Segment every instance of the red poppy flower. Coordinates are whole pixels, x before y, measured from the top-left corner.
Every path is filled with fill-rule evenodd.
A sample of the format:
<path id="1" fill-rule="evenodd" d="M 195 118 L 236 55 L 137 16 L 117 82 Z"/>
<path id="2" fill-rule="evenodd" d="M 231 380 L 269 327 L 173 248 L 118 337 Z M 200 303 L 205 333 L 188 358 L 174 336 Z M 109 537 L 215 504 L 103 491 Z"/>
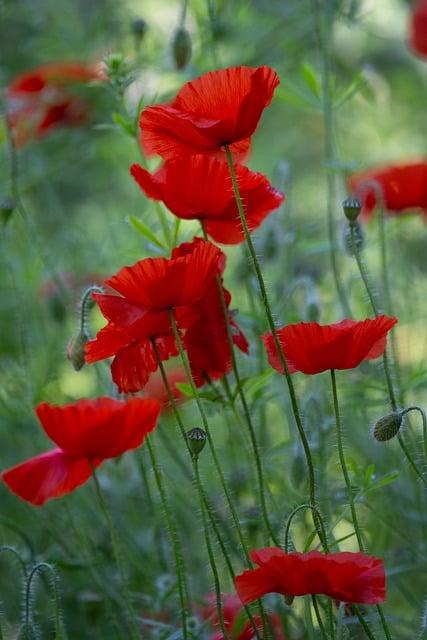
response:
<path id="1" fill-rule="evenodd" d="M 360 198 L 363 206 L 361 214 L 362 218 L 368 219 L 376 207 L 379 189 L 382 194 L 383 201 L 388 213 L 400 213 L 412 210 L 421 210 L 423 214 L 427 216 L 427 161 L 416 162 L 373 169 L 351 176 L 349 180 L 349 189 Z M 377 191 L 373 183 L 377 183 Z"/>
<path id="2" fill-rule="evenodd" d="M 170 325 L 169 309 L 175 309 L 178 325 L 182 328 L 187 326 L 195 304 L 201 299 L 210 283 L 220 271 L 224 258 L 222 252 L 211 243 L 200 239 L 196 239 L 191 243 L 186 243 L 184 251 L 175 250 L 171 258 L 150 258 L 142 260 L 130 267 L 125 267 L 117 274 L 105 282 L 122 296 L 98 294 L 92 295 L 108 323 L 97 335 L 95 339 L 86 343 L 86 362 L 91 363 L 113 356 L 112 373 L 113 379 L 121 392 L 135 392 L 141 390 L 147 382 L 149 375 L 157 369 L 157 362 L 151 339 L 155 339 L 160 358 L 165 360 L 178 354 Z"/>
<path id="3" fill-rule="evenodd" d="M 42 136 L 56 126 L 74 126 L 83 124 L 87 117 L 88 109 L 86 104 L 79 98 L 70 92 L 69 88 L 72 83 L 81 83 L 97 79 L 105 79 L 99 65 L 89 65 L 73 62 L 51 62 L 23 74 L 14 79 L 8 88 L 6 94 L 9 118 L 16 144 L 20 146 L 32 138 Z"/>
<path id="4" fill-rule="evenodd" d="M 213 279 L 206 288 L 205 293 L 199 301 L 192 306 L 191 321 L 188 326 L 184 338 L 184 342 L 187 352 L 192 372 L 192 376 L 197 386 L 202 386 L 209 380 L 215 380 L 221 378 L 231 370 L 231 355 L 228 342 L 226 321 L 224 315 L 219 287 L 221 286 L 226 307 L 229 308 L 231 301 L 231 295 L 223 286 L 221 277 L 220 281 Z M 243 353 L 248 353 L 249 345 L 243 333 L 235 321 L 232 312 L 228 312 L 228 321 L 230 326 L 232 341 Z M 173 256 L 184 255 L 186 251 L 191 251 L 191 243 L 185 243 L 173 251 Z M 221 273 L 225 268 L 225 255 L 221 264 Z"/>
<path id="5" fill-rule="evenodd" d="M 244 241 L 244 236 L 233 192 L 229 169 L 227 163 L 202 155 L 195 155 L 166 161 L 153 175 L 135 163 L 130 170 L 132 175 L 147 196 L 156 200 L 161 200 L 173 214 L 182 219 L 198 219 L 203 222 L 206 233 L 216 241 L 225 244 L 236 244 Z M 259 226 L 267 215 L 283 202 L 284 195 L 272 187 L 265 176 L 251 171 L 243 165 L 236 165 L 236 174 L 249 228 L 251 231 Z"/>
<path id="6" fill-rule="evenodd" d="M 275 89 L 279 82 L 278 76 L 271 68 L 264 66 L 256 68 L 240 66 L 207 73 L 185 84 L 171 102 L 145 108 L 141 115 L 140 121 L 142 148 L 148 156 L 158 154 L 166 159 L 187 154 L 217 154 L 224 145 L 229 145 L 233 154 L 242 154 L 248 151 L 250 144 L 250 139 L 256 128 L 263 111 L 271 101 Z"/>
<path id="7" fill-rule="evenodd" d="M 145 398 L 152 398 L 157 400 L 164 409 L 170 406 L 170 399 L 162 377 L 160 372 L 156 370 L 149 378 L 144 388 L 142 396 Z M 166 374 L 171 391 L 175 401 L 178 405 L 185 397 L 183 393 L 179 389 L 177 385 L 181 383 L 188 384 L 188 379 L 182 365 L 178 365 L 166 369 Z"/>
<path id="8" fill-rule="evenodd" d="M 290 374 L 300 371 L 306 374 L 316 374 L 329 369 L 351 369 L 357 367 L 362 361 L 378 358 L 385 350 L 387 333 L 397 322 L 397 318 L 385 316 L 378 316 L 377 318 L 360 321 L 345 319 L 335 324 L 327 325 L 320 325 L 315 322 L 291 324 L 278 330 L 277 335 L 287 361 Z M 270 365 L 279 372 L 284 372 L 279 357 L 271 332 L 262 335 L 262 339 L 266 348 Z"/>
<path id="9" fill-rule="evenodd" d="M 21 498 L 35 505 L 41 506 L 49 499 L 59 497 L 71 492 L 88 480 L 92 472 L 92 466 L 97 467 L 106 459 L 116 457 L 141 445 L 146 435 L 155 428 L 160 410 L 160 405 L 156 400 L 132 399 L 125 403 L 109 398 L 99 398 L 94 400 L 86 399 L 80 400 L 73 404 L 58 406 L 42 403 L 37 406 L 36 412 L 46 434 L 58 447 L 34 457 L 2 473 L 1 478 L 12 491 Z"/>
<path id="10" fill-rule="evenodd" d="M 256 637 L 251 623 L 247 620 L 241 600 L 237 595 L 224 593 L 222 596 L 222 609 L 225 627 L 233 640 L 254 640 Z M 208 604 L 201 611 L 202 618 L 206 620 L 211 620 L 216 627 L 219 627 L 219 619 L 216 604 L 216 598 L 215 594 L 209 594 L 206 599 Z M 284 640 L 283 630 L 279 617 L 273 614 L 268 614 L 268 620 L 271 628 L 274 633 L 274 640 Z M 209 636 L 209 640 L 224 640 L 223 633 L 219 630 Z M 260 616 L 254 615 L 253 617 L 258 630 L 262 631 L 262 622 Z"/>
<path id="11" fill-rule="evenodd" d="M 269 593 L 277 593 L 290 596 L 295 596 L 323 594 L 341 602 L 359 604 L 377 604 L 385 600 L 385 574 L 382 560 L 362 553 L 345 552 L 324 554 L 314 551 L 305 554 L 296 552 L 287 554 L 279 548 L 271 547 L 250 552 L 251 558 L 258 568 L 246 571 L 236 577 L 235 586 L 242 602 L 247 604 Z"/>
<path id="12" fill-rule="evenodd" d="M 409 42 L 412 49 L 415 53 L 423 57 L 427 56 L 427 0 L 419 0 L 413 7 L 410 20 Z"/>

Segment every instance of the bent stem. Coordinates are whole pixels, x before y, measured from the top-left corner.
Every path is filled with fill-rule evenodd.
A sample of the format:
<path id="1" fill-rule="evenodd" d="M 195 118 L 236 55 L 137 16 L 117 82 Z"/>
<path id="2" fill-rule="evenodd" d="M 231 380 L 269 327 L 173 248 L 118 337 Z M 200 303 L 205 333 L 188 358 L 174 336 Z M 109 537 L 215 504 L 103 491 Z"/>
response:
<path id="1" fill-rule="evenodd" d="M 128 587 L 126 575 L 121 554 L 118 536 L 100 486 L 95 467 L 91 461 L 92 475 L 99 504 L 103 513 L 109 531 L 113 552 L 119 572 L 124 602 L 127 610 L 128 618 L 128 622 L 131 632 L 131 637 L 137 640 L 140 638 L 140 633 L 136 622 L 136 618 L 131 599 Z"/>
<path id="2" fill-rule="evenodd" d="M 221 467 L 219 461 L 210 431 L 208 420 L 195 383 L 193 378 L 191 369 L 177 325 L 173 308 L 169 310 L 171 326 L 180 357 L 195 400 L 200 414 L 216 471 L 220 480 L 221 485 L 236 528 L 237 533 L 245 558 L 247 566 L 251 568 L 251 563 L 247 546 L 235 507 Z M 266 640 L 269 636 L 267 621 L 262 603 L 259 600 L 259 606 L 265 634 L 266 634 Z"/>
<path id="3" fill-rule="evenodd" d="M 163 482 L 162 473 L 157 461 L 155 451 L 151 441 L 151 437 L 147 436 L 146 441 L 149 454 L 152 465 L 156 483 L 159 493 L 166 521 L 173 552 L 178 584 L 178 589 L 180 604 L 180 612 L 182 629 L 184 640 L 189 640 L 188 623 L 188 603 L 189 599 L 180 542 L 172 515 L 168 502 L 166 493 Z"/>
<path id="4" fill-rule="evenodd" d="M 221 278 L 218 274 L 216 281 L 225 323 L 227 339 L 232 367 L 240 400 L 242 405 L 246 423 L 248 428 L 250 439 L 255 461 L 259 492 L 262 514 L 265 525 L 270 536 L 275 545 L 279 547 L 279 541 L 273 531 L 268 515 L 265 494 L 265 486 L 264 477 L 260 453 L 254 427 L 250 413 L 249 406 L 244 392 L 240 374 L 237 363 L 234 344 L 231 333 L 229 318 L 229 314 L 225 299 Z M 204 226 L 202 221 L 202 228 L 205 240 L 207 237 Z"/>
<path id="5" fill-rule="evenodd" d="M 224 557 L 231 579 L 234 583 L 235 577 L 235 573 L 225 545 L 218 527 L 213 509 L 204 490 L 200 476 L 187 441 L 185 427 L 179 411 L 162 361 L 154 337 L 151 340 L 156 359 L 167 394 L 177 423 L 191 459 L 195 473 L 195 478 L 198 490 L 203 502 L 200 509 L 205 509 L 208 516 Z M 249 609 L 246 605 L 244 608 L 255 634 L 256 640 L 261 640 L 257 627 Z M 203 518 L 203 527 L 207 533 L 207 524 Z"/>
<path id="6" fill-rule="evenodd" d="M 262 302 L 268 323 L 286 380 L 290 397 L 292 409 L 299 434 L 305 454 L 308 471 L 310 500 L 311 504 L 316 505 L 316 497 L 314 467 L 309 444 L 303 425 L 296 395 L 294 386 L 289 371 L 284 352 L 278 338 L 264 280 L 256 253 L 250 234 L 238 186 L 232 154 L 228 145 L 225 145 L 225 150 L 234 192 L 235 199 L 248 248 L 258 282 L 261 295 Z M 316 531 L 322 543 L 326 542 L 322 537 L 322 532 L 316 514 Z"/>

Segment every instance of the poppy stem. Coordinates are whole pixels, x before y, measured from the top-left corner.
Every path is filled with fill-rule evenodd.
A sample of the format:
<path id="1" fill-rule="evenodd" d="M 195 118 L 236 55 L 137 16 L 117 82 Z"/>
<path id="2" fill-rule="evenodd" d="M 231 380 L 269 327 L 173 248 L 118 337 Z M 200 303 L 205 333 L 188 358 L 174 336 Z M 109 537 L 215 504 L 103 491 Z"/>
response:
<path id="1" fill-rule="evenodd" d="M 234 582 L 235 578 L 235 573 L 216 521 L 215 514 L 206 494 L 200 477 L 198 467 L 196 473 L 195 463 L 186 435 L 185 427 L 179 411 L 162 361 L 154 337 L 151 340 L 163 382 L 167 392 L 174 416 L 178 425 L 183 438 L 192 461 L 193 467 L 195 471 L 195 477 L 198 490 L 203 500 L 203 504 L 201 504 L 201 509 L 205 509 L 220 546 L 232 581 Z M 249 609 L 246 605 L 244 608 L 254 630 L 257 640 L 261 640 L 257 627 Z M 203 526 L 207 534 L 207 523 L 203 519 Z"/>
<path id="2" fill-rule="evenodd" d="M 251 563 L 246 542 L 245 541 L 239 519 L 222 471 L 210 431 L 209 425 L 205 411 L 192 375 L 191 369 L 178 328 L 175 317 L 174 310 L 169 309 L 171 326 L 175 340 L 184 368 L 186 374 L 203 423 L 203 427 L 206 433 L 208 443 L 217 473 L 227 501 L 245 558 L 247 566 L 251 568 Z M 269 637 L 265 614 L 262 603 L 259 600 L 259 604 L 266 640 Z"/>
<path id="3" fill-rule="evenodd" d="M 325 629 L 322 619 L 318 604 L 317 599 L 315 595 L 312 595 L 311 598 L 313 606 L 316 616 L 318 624 L 322 637 L 324 640 L 328 640 L 328 635 Z"/>
<path id="4" fill-rule="evenodd" d="M 128 585 L 116 529 L 113 523 L 107 504 L 105 500 L 100 486 L 95 467 L 91 460 L 90 462 L 94 483 L 99 504 L 103 513 L 109 532 L 114 556 L 119 573 L 122 589 L 122 593 L 128 616 L 128 622 L 131 633 L 131 637 L 137 640 L 140 638 L 140 634 L 128 587 Z"/>
<path id="5" fill-rule="evenodd" d="M 232 154 L 228 145 L 225 145 L 225 150 L 233 187 L 234 194 L 245 238 L 258 282 L 262 301 L 268 323 L 287 383 L 292 408 L 295 420 L 304 450 L 308 470 L 309 484 L 310 503 L 316 506 L 316 497 L 314 467 L 309 443 L 305 432 L 293 383 L 289 371 L 284 352 L 278 338 L 264 280 L 262 274 L 260 266 L 250 234 L 238 186 Z M 316 531 L 322 543 L 328 543 L 323 537 L 322 531 L 316 515 L 315 520 Z"/>
<path id="6" fill-rule="evenodd" d="M 379 316 L 379 310 L 370 284 L 368 271 L 365 263 L 362 258 L 356 241 L 354 225 L 350 222 L 351 241 L 353 253 L 355 257 L 361 277 L 365 286 L 375 317 Z M 392 410 L 396 413 L 398 405 L 394 389 L 387 349 L 385 349 L 383 355 L 383 362 L 386 381 L 390 403 Z M 427 482 L 418 467 L 403 439 L 401 434 L 397 434 L 397 439 L 402 450 L 413 470 L 426 486 Z"/>
<path id="7" fill-rule="evenodd" d="M 307 509 L 311 510 L 314 523 L 314 515 L 317 514 L 318 520 L 320 524 L 322 531 L 323 540 L 327 540 L 327 536 L 323 521 L 321 514 L 319 510 L 316 506 L 306 503 L 307 504 L 302 504 L 293 509 L 288 518 L 286 524 L 285 530 L 284 545 L 284 549 L 287 554 L 289 551 L 289 541 L 290 529 L 293 519 L 298 512 Z M 328 544 L 324 545 L 324 551 L 328 554 L 329 550 Z"/>

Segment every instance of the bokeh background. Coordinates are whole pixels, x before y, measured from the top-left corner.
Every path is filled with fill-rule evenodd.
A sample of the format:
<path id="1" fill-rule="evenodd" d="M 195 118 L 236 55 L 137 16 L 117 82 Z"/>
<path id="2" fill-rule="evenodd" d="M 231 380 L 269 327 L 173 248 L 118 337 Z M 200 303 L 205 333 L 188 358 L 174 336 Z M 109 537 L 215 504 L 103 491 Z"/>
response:
<path id="1" fill-rule="evenodd" d="M 279 324 L 317 316 L 321 323 L 338 321 L 342 316 L 331 274 L 326 214 L 326 173 L 332 171 L 336 184 L 334 211 L 339 270 L 356 318 L 370 316 L 370 308 L 351 255 L 346 251 L 341 207 L 347 174 L 358 169 L 423 157 L 426 153 L 427 62 L 416 58 L 406 43 L 411 3 L 400 0 L 338 0 L 327 3 L 334 19 L 330 46 L 334 117 L 333 158 L 325 158 L 325 130 L 321 94 L 322 63 L 314 10 L 309 0 L 190 0 L 185 23 L 192 40 L 192 57 L 186 68 L 177 71 L 170 44 L 181 15 L 182 3 L 171 0 L 2 0 L 0 7 L 0 81 L 4 88 L 19 74 L 51 60 L 100 61 L 113 51 L 124 55 L 132 81 L 121 97 L 108 83 L 91 83 L 76 89 L 91 106 L 89 122 L 78 128 L 61 128 L 18 149 L 18 182 L 27 217 L 14 211 L 0 233 L 0 467 L 6 468 L 48 447 L 31 407 L 43 399 L 58 403 L 114 393 L 105 362 L 75 372 L 65 357 L 66 344 L 76 330 L 76 306 L 85 287 L 142 258 L 166 253 L 134 228 L 130 217 L 137 217 L 164 241 L 157 211 L 129 177 L 129 165 L 140 160 L 139 146 L 120 124 L 120 116 L 134 122 L 138 105 L 169 99 L 185 81 L 210 69 L 239 64 L 273 66 L 282 82 L 254 137 L 249 167 L 266 174 L 287 196 L 285 204 L 254 234 Z M 374 421 L 388 410 L 381 366 L 377 361 L 338 376 L 352 478 L 370 552 L 384 558 L 388 570 L 389 594 L 386 610 L 398 640 L 421 638 L 425 588 L 427 523 L 423 495 L 394 442 L 384 445 L 374 442 L 369 432 Z M 121 638 L 120 613 L 114 586 L 115 570 L 107 532 L 90 483 L 72 495 L 38 509 L 25 505 L 0 485 L 0 545 L 14 545 L 26 560 L 46 560 L 57 568 L 66 638 Z M 142 638 L 176 638 L 177 606 L 172 555 L 145 450 L 105 465 L 99 474 L 126 552 L 131 585 L 141 616 L 148 621 Z M 231 290 L 240 323 L 251 342 L 251 358 L 239 357 L 260 439 L 269 486 L 272 521 L 281 528 L 289 511 L 305 497 L 304 463 L 281 380 L 268 370 L 258 337 L 266 327 L 243 248 L 227 248 L 226 286 Z M 396 338 L 406 403 L 424 405 L 427 398 L 426 225 L 419 215 L 386 220 L 394 311 L 399 318 Z M 156 438 L 170 498 L 179 526 L 195 602 L 212 588 L 198 516 L 196 493 L 191 491 L 186 453 L 172 418 L 164 414 Z M 337 462 L 328 376 L 296 379 L 316 461 L 319 493 L 337 539 L 351 533 L 344 488 Z M 204 395 L 223 463 L 252 546 L 263 544 L 264 534 L 258 512 L 253 460 L 236 416 L 208 389 Z M 16 638 L 22 603 L 19 567 L 5 554 L 0 555 L 0 618 L 5 638 Z M 34 612 L 43 638 L 52 637 L 50 588 L 47 580 L 40 580 L 34 591 Z M 297 603 L 292 610 L 274 597 L 269 602 L 282 616 L 289 638 L 316 638 L 317 631 L 304 626 Z M 375 219 L 363 226 L 366 260 L 380 297 L 378 225 Z M 201 461 L 203 476 L 224 528 L 230 530 L 230 520 L 207 454 Z M 3 125 L 0 198 L 11 196 L 10 155 Z M 169 214 L 166 221 L 181 242 L 200 232 L 195 222 L 180 224 Z M 417 458 L 421 459 L 420 428 L 415 417 L 406 437 Z M 295 539 L 302 546 L 312 527 L 308 516 L 296 525 Z M 182 405 L 188 428 L 199 425 L 198 413 L 191 401 Z M 354 536 L 340 543 L 341 550 L 355 550 Z M 93 332 L 103 324 L 95 310 L 90 318 Z M 143 38 L 135 33 L 135 20 L 145 20 Z M 196 638 L 210 637 L 206 625 L 197 630 Z M 236 552 L 236 568 L 244 568 Z"/>

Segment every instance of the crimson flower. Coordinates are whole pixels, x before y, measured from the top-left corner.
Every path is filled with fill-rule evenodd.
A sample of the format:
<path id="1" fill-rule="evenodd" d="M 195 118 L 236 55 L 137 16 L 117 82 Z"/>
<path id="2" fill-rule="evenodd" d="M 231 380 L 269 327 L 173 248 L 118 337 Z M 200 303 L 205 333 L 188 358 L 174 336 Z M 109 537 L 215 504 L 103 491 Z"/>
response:
<path id="1" fill-rule="evenodd" d="M 0 477 L 12 491 L 21 498 L 35 505 L 40 506 L 50 499 L 60 497 L 72 491 L 87 481 L 91 475 L 93 467 L 97 467 L 106 459 L 116 457 L 141 445 L 146 435 L 155 429 L 161 405 L 155 400 L 135 399 L 123 402 L 108 398 L 99 398 L 94 400 L 86 399 L 80 400 L 73 404 L 57 406 L 42 402 L 36 408 L 36 413 L 46 434 L 58 447 L 32 458 L 2 473 Z"/>
<path id="2" fill-rule="evenodd" d="M 210 283 L 221 270 L 221 264 L 225 259 L 222 252 L 211 243 L 200 239 L 185 244 L 185 250 L 175 249 L 171 258 L 148 258 L 123 268 L 104 283 L 122 295 L 92 294 L 108 323 L 97 335 L 95 339 L 86 343 L 86 362 L 91 363 L 114 356 L 111 369 L 113 378 L 120 392 L 136 392 L 144 387 L 151 373 L 157 370 L 158 364 L 152 342 L 155 340 L 161 361 L 179 354 L 171 329 L 169 310 L 174 309 L 178 325 L 182 329 L 190 322 L 194 306 L 204 295 Z"/>
<path id="3" fill-rule="evenodd" d="M 377 358 L 382 355 L 386 347 L 386 337 L 388 332 L 397 322 L 396 318 L 382 315 L 376 318 L 357 321 L 346 319 L 334 324 L 322 325 L 315 322 L 291 324 L 277 330 L 277 336 L 287 360 L 289 372 L 294 373 L 298 371 L 308 374 L 316 374 L 329 369 L 351 369 L 356 367 L 363 361 Z M 269 331 L 262 336 L 270 365 L 282 374 L 283 368 L 272 335 Z"/>
<path id="4" fill-rule="evenodd" d="M 149 156 L 157 154 L 166 159 L 187 154 L 217 154 L 224 145 L 229 145 L 234 155 L 247 153 L 250 145 L 250 139 L 256 128 L 263 111 L 270 103 L 275 89 L 279 83 L 277 73 L 269 67 L 263 66 L 257 68 L 238 66 L 209 72 L 185 84 L 171 102 L 145 108 L 140 117 L 141 139 L 144 151 Z"/>
<path id="5" fill-rule="evenodd" d="M 413 7 L 410 20 L 409 42 L 412 49 L 415 53 L 423 57 L 427 56 L 427 0 L 419 0 Z"/>
<path id="6" fill-rule="evenodd" d="M 236 244 L 244 241 L 244 235 L 234 195 L 228 166 L 226 162 L 202 155 L 194 155 L 166 161 L 155 173 L 151 174 L 136 163 L 130 169 L 132 175 L 141 188 L 149 198 L 162 201 L 173 214 L 182 219 L 198 219 L 202 221 L 207 234 L 216 241 L 225 244 Z M 253 172 L 241 165 L 236 165 L 236 175 L 248 225 L 251 231 L 259 226 L 267 215 L 283 202 L 284 195 L 272 187 L 266 177 L 259 173 Z"/>
<path id="7" fill-rule="evenodd" d="M 77 126 L 83 124 L 87 118 L 88 108 L 85 102 L 71 92 L 69 87 L 74 83 L 83 83 L 96 79 L 100 80 L 104 78 L 99 65 L 85 64 L 74 62 L 51 62 L 16 77 L 7 88 L 6 96 L 9 122 L 13 132 L 15 143 L 20 146 L 32 139 L 42 136 L 57 126 Z"/>
<path id="8" fill-rule="evenodd" d="M 233 640 L 254 640 L 255 636 L 254 630 L 250 622 L 246 620 L 241 600 L 237 595 L 224 593 L 222 595 L 222 609 L 225 627 Z M 209 594 L 206 598 L 207 604 L 201 611 L 202 618 L 206 620 L 211 620 L 213 624 L 217 627 L 219 626 L 219 619 L 216 604 L 216 598 L 215 594 Z M 274 633 L 274 640 L 284 640 L 283 632 L 279 617 L 273 614 L 269 614 L 268 619 L 271 628 Z M 224 640 L 223 633 L 219 630 L 209 636 L 209 640 Z M 262 630 L 262 621 L 260 616 L 254 615 L 253 617 L 258 630 Z"/>
<path id="9" fill-rule="evenodd" d="M 143 398 L 151 398 L 156 400 L 161 404 L 162 408 L 166 408 L 170 406 L 170 400 L 169 395 L 160 372 L 156 370 L 149 378 L 144 388 L 143 393 Z M 182 365 L 178 365 L 166 369 L 166 374 L 169 386 L 172 392 L 175 402 L 178 403 L 184 399 L 184 396 L 177 386 L 177 384 L 183 383 L 188 384 L 188 378 Z"/>
<path id="10" fill-rule="evenodd" d="M 381 192 L 385 207 L 389 213 L 401 213 L 412 210 L 421 210 L 423 214 L 427 216 L 427 161 L 421 161 L 404 164 L 394 165 L 371 169 L 361 173 L 355 174 L 349 178 L 349 189 L 360 198 L 363 206 L 361 214 L 362 218 L 368 219 L 372 214 L 377 203 L 377 199 Z"/>
<path id="11" fill-rule="evenodd" d="M 323 594 L 341 602 L 359 604 L 375 604 L 385 601 L 385 574 L 382 560 L 362 553 L 343 552 L 327 554 L 314 551 L 305 554 L 296 552 L 287 553 L 276 547 L 251 551 L 251 558 L 258 568 L 247 570 L 236 577 L 235 586 L 242 603 L 247 604 L 269 593 L 277 593 L 287 596 L 295 596 Z"/>
<path id="12" fill-rule="evenodd" d="M 220 379 L 231 370 L 231 355 L 228 341 L 226 320 L 221 299 L 220 286 L 225 305 L 228 310 L 231 302 L 231 294 L 223 287 L 222 278 L 215 278 L 207 285 L 204 295 L 192 306 L 191 315 L 191 321 L 188 326 L 184 338 L 184 342 L 189 360 L 194 381 L 197 386 L 202 386 L 209 380 Z M 233 313 L 228 311 L 228 322 L 233 343 L 244 353 L 248 353 L 249 345 L 243 333 L 234 319 Z M 192 243 L 184 243 L 173 251 L 172 256 L 184 255 L 192 249 Z M 225 258 L 224 253 L 221 263 L 221 274 L 225 268 Z"/>

